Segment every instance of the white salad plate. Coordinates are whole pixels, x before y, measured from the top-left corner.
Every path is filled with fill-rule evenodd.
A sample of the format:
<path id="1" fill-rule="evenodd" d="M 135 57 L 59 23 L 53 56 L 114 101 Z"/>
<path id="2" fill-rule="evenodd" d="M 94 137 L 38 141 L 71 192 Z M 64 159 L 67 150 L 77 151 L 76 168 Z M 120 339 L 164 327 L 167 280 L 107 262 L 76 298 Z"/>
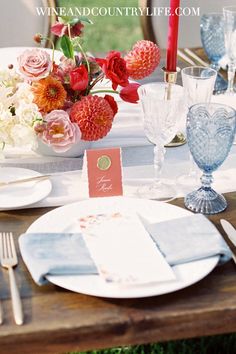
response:
<path id="1" fill-rule="evenodd" d="M 39 180 L 35 181 L 31 181 L 22 183 L 3 186 L 0 186 L 0 209 L 5 210 L 21 208 L 35 203 L 43 199 L 48 196 L 52 189 L 52 185 L 50 180 Z M 33 170 L 21 168 L 9 167 L 0 167 L 0 182 L 6 182 L 19 180 L 33 177 L 40 176 L 41 174 Z"/>

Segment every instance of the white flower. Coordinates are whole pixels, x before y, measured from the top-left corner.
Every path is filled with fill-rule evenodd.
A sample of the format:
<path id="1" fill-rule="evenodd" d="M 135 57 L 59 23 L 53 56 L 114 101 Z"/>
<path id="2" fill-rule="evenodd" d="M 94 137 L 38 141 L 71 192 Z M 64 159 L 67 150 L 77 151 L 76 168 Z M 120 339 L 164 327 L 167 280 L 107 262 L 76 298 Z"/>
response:
<path id="1" fill-rule="evenodd" d="M 15 72 L 15 70 L 11 69 L 7 69 L 9 70 L 0 70 L 0 86 L 2 87 L 11 88 L 12 93 L 16 92 L 17 86 L 20 82 L 23 82 L 23 80 L 20 75 Z"/>
<path id="2" fill-rule="evenodd" d="M 0 111 L 5 110 L 7 110 L 11 104 L 12 100 L 11 95 L 12 95 L 12 91 L 11 88 L 3 86 L 2 88 L 0 84 Z"/>
<path id="3" fill-rule="evenodd" d="M 22 82 L 22 80 L 19 75 L 14 72 L 14 70 L 4 70 L 0 72 L 0 149 L 5 144 L 15 146 L 30 146 L 34 148 L 37 146 L 37 141 L 36 134 L 34 130 L 34 124 L 36 120 L 42 120 L 42 116 L 37 105 L 33 103 L 34 96 L 31 90 L 31 86 L 27 83 Z"/>
<path id="4" fill-rule="evenodd" d="M 30 127 L 26 125 L 20 124 L 19 123 L 14 125 L 11 128 L 10 134 L 13 141 L 13 144 L 16 146 L 30 146 L 33 148 L 35 148 L 37 146 L 37 142 L 36 135 L 33 129 Z"/>
<path id="5" fill-rule="evenodd" d="M 5 107 L 4 105 L 5 104 L 0 101 L 0 122 L 3 121 L 7 120 L 7 121 L 12 119 L 12 113 L 11 113 L 9 108 L 8 107 L 10 106 Z"/>
<path id="6" fill-rule="evenodd" d="M 27 104 L 24 101 L 19 105 L 20 106 L 16 108 L 15 113 L 20 123 L 25 124 L 26 124 L 32 127 L 36 119 L 37 120 L 41 120 L 42 118 L 42 116 L 38 109 L 38 107 L 37 105 L 33 103 Z"/>
<path id="7" fill-rule="evenodd" d="M 14 128 L 14 120 L 10 120 L 10 119 L 8 120 L 1 120 L 0 123 L 0 144 L 2 145 L 7 144 L 11 145 L 13 144 L 13 140 L 11 136 L 11 130 L 13 126 Z"/>
<path id="8" fill-rule="evenodd" d="M 32 92 L 31 87 L 29 84 L 25 83 L 21 83 L 17 85 L 17 90 L 14 96 L 14 105 L 17 106 L 22 102 L 20 101 L 24 101 L 24 103 L 29 104 L 33 102 L 34 96 Z"/>

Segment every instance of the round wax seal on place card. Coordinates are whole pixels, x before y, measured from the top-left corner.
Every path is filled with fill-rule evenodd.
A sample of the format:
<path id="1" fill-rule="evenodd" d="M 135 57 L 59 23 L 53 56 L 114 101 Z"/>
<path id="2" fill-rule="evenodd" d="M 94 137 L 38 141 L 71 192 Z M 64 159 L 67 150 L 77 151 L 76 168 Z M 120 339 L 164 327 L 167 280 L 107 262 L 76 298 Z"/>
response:
<path id="1" fill-rule="evenodd" d="M 97 161 L 97 166 L 99 169 L 104 171 L 109 169 L 111 165 L 111 159 L 110 157 L 106 155 L 103 155 L 99 157 Z"/>

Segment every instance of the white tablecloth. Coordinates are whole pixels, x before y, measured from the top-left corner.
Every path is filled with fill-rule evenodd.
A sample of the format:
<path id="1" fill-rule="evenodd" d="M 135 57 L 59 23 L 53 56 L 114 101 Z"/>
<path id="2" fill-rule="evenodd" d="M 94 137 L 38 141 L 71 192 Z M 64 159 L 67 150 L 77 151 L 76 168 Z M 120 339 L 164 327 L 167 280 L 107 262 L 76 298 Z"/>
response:
<path id="1" fill-rule="evenodd" d="M 92 148 L 100 148 L 114 146 L 122 146 L 123 179 L 124 181 L 124 194 L 128 196 L 134 196 L 138 185 L 144 182 L 143 179 L 149 179 L 153 178 L 153 147 L 146 138 L 143 131 L 140 106 L 122 103 L 114 124 L 112 130 L 106 138 L 100 141 L 93 143 Z M 87 184 L 81 173 L 83 162 L 83 158 L 69 158 L 40 156 L 32 153 L 16 155 L 15 157 L 11 152 L 9 156 L 0 162 L 0 167 L 12 166 L 32 169 L 44 173 L 51 173 L 55 174 L 51 179 L 53 186 L 51 194 L 43 200 L 33 205 L 33 207 L 54 206 L 62 205 L 86 198 L 88 197 Z M 189 150 L 187 145 L 174 148 L 167 148 L 163 170 L 163 177 L 176 187 L 178 197 L 186 195 L 186 191 L 177 181 L 178 177 L 189 172 Z M 223 193 L 226 192 L 236 191 L 236 147 L 234 144 L 227 159 L 221 167 L 214 174 L 215 180 L 213 187 L 218 191 Z M 219 102 L 225 99 L 218 97 Z M 229 104 L 229 97 L 226 102 Z"/>

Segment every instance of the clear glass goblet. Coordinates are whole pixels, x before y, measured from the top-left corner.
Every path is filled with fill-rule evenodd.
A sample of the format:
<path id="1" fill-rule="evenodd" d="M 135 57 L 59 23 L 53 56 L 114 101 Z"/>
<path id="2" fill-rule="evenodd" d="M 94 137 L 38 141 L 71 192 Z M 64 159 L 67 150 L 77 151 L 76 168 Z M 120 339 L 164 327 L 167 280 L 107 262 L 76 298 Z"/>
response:
<path id="1" fill-rule="evenodd" d="M 215 82 L 217 74 L 216 70 L 209 68 L 199 66 L 185 67 L 181 72 L 183 85 L 184 89 L 185 101 L 187 108 L 197 103 L 204 102 L 210 102 L 213 92 Z M 197 187 L 198 179 L 198 170 L 192 158 L 191 154 L 189 154 L 190 164 L 189 172 L 183 175 L 178 178 L 178 182 L 182 190 L 186 193 L 193 189 L 195 187 Z"/>
<path id="2" fill-rule="evenodd" d="M 206 14 L 203 14 L 201 18 L 200 25 L 201 41 L 204 49 L 207 56 L 211 62 L 211 67 L 217 71 L 217 76 L 215 84 L 214 91 L 218 93 L 226 90 L 228 85 L 227 82 L 218 72 L 220 68 L 219 61 L 225 54 L 225 50 L 224 27 L 224 21 L 223 14 L 217 13 L 210 13 Z"/>
<path id="3" fill-rule="evenodd" d="M 229 153 L 235 136 L 236 112 L 233 108 L 225 105 L 215 103 L 203 104 L 200 103 L 192 106 L 189 110 L 187 120 L 187 140 L 192 155 L 195 162 L 203 172 L 201 179 L 202 186 L 198 189 L 188 194 L 185 198 L 185 206 L 194 212 L 206 214 L 214 214 L 222 211 L 227 207 L 227 203 L 223 195 L 219 194 L 210 187 L 213 181 L 212 173 L 224 162 Z"/>
<path id="4" fill-rule="evenodd" d="M 236 6 L 225 6 L 227 7 L 223 7 L 224 25 L 225 38 L 225 42 L 226 52 L 229 58 L 228 71 L 228 87 L 226 93 L 227 94 L 232 95 L 235 93 L 234 90 L 234 80 L 236 65 Z"/>
<path id="5" fill-rule="evenodd" d="M 178 85 L 171 85 L 171 100 L 165 100 L 166 84 L 162 83 L 152 83 L 150 84 L 146 84 L 139 87 L 138 92 L 142 107 L 145 133 L 150 142 L 151 142 L 155 145 L 154 150 L 154 171 L 155 175 L 153 183 L 144 185 L 139 188 L 137 192 L 140 197 L 162 201 L 168 201 L 174 199 L 176 195 L 176 191 L 174 187 L 161 178 L 161 173 L 164 160 L 165 150 L 164 146 L 172 140 L 177 132 L 178 128 L 177 123 L 179 117 L 180 119 L 182 104 L 183 106 L 183 88 Z"/>

